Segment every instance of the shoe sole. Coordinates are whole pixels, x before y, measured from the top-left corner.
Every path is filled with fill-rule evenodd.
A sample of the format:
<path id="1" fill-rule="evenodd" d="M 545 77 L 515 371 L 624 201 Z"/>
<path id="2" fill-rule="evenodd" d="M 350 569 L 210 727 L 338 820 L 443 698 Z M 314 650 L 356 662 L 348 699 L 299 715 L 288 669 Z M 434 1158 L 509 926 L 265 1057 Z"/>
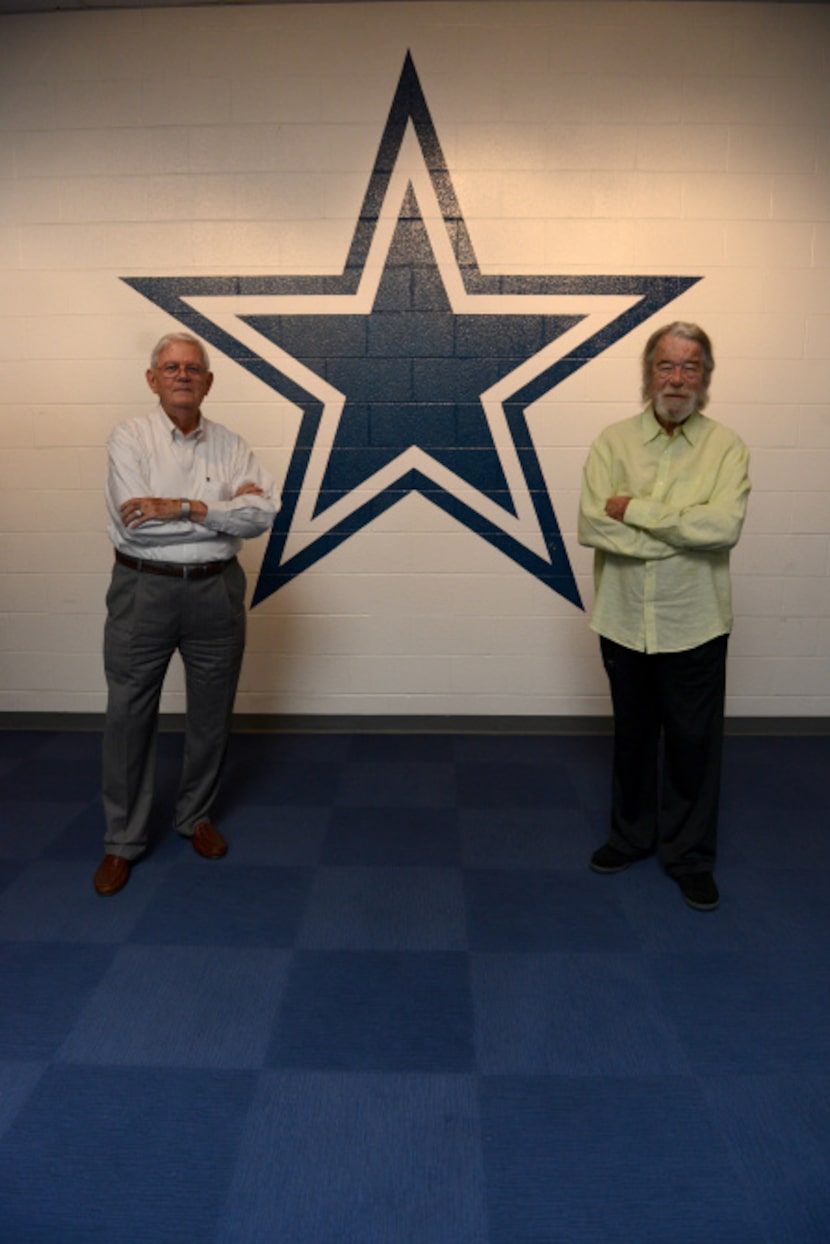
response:
<path id="1" fill-rule="evenodd" d="M 599 866 L 591 861 L 589 864 L 591 870 L 600 875 L 612 875 L 620 873 L 627 870 L 635 861 L 628 862 L 614 866 Z"/>
<path id="2" fill-rule="evenodd" d="M 684 902 L 692 909 L 696 911 L 705 912 L 714 911 L 720 906 L 720 899 L 710 903 L 702 903 L 696 902 L 683 895 Z"/>

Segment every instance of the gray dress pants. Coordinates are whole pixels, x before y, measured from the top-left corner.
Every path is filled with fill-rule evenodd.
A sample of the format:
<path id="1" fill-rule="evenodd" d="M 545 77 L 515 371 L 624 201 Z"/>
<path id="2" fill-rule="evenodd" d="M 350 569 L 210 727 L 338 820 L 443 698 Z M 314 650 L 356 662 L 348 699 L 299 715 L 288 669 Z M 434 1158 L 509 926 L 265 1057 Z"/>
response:
<path id="1" fill-rule="evenodd" d="M 104 655 L 108 700 L 104 731 L 102 793 L 106 822 L 105 851 L 133 861 L 145 851 L 153 795 L 159 702 L 165 674 L 174 651 L 179 650 L 185 670 L 187 704 L 183 766 L 173 822 L 178 832 L 189 837 L 198 821 L 209 819 L 226 757 L 232 713 L 245 642 L 245 574 L 235 558 L 219 573 L 200 579 L 166 577 L 115 564 L 107 597 Z"/>

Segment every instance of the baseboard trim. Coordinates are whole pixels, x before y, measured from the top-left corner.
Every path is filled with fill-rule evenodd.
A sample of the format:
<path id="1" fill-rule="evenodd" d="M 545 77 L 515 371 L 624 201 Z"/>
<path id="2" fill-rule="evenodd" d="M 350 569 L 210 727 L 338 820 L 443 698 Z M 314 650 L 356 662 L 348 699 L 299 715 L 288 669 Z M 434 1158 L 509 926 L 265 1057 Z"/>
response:
<path id="1" fill-rule="evenodd" d="M 475 715 L 243 714 L 233 716 L 233 733 L 286 733 L 423 734 L 610 735 L 614 729 L 610 716 Z M 830 734 L 830 717 L 728 717 L 725 723 L 725 734 L 732 736 L 825 736 Z M 0 731 L 102 732 L 104 723 L 104 713 L 0 712 Z M 184 714 L 160 714 L 159 729 L 163 732 L 182 732 L 184 725 Z"/>

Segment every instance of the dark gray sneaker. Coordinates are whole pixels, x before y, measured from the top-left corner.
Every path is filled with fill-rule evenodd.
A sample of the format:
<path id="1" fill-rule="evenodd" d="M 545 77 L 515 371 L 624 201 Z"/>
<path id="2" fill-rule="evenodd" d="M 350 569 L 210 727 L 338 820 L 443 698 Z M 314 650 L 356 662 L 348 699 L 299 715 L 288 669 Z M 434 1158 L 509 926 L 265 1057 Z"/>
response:
<path id="1" fill-rule="evenodd" d="M 714 911 L 719 905 L 720 900 L 718 891 L 712 872 L 697 872 L 678 876 L 674 878 L 679 886 L 685 901 L 692 909 L 699 911 Z"/>
<path id="2" fill-rule="evenodd" d="M 610 874 L 622 872 L 636 862 L 638 857 L 628 855 L 617 848 L 610 843 L 606 843 L 594 852 L 590 860 L 590 868 L 594 871 L 601 874 Z"/>

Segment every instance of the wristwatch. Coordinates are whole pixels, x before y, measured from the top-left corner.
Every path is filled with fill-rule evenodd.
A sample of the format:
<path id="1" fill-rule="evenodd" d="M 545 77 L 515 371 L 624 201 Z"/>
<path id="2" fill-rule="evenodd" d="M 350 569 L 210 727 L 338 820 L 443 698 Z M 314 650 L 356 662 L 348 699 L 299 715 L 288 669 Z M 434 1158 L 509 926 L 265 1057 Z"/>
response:
<path id="1" fill-rule="evenodd" d="M 180 518 L 184 520 L 190 520 L 191 505 L 190 500 L 182 497 L 181 502 L 181 511 Z"/>

